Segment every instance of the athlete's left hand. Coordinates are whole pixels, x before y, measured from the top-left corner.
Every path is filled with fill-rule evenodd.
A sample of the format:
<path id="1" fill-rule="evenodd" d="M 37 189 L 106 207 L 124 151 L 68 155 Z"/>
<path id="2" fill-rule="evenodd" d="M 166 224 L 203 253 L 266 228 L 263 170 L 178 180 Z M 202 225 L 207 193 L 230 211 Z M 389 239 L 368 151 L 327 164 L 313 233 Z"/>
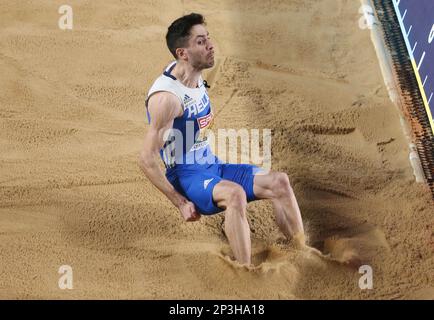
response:
<path id="1" fill-rule="evenodd" d="M 187 200 L 185 201 L 183 201 L 183 202 L 178 208 L 180 211 L 185 221 L 190 222 L 196 221 L 200 219 L 202 217 L 201 216 L 197 211 L 195 207 L 194 203 L 191 202 Z"/>

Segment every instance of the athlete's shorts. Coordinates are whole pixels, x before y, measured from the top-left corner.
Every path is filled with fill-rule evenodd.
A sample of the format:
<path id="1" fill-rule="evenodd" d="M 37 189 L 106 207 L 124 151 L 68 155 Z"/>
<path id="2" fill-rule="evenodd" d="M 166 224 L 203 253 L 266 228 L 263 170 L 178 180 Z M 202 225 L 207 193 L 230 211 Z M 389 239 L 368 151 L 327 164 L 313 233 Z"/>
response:
<path id="1" fill-rule="evenodd" d="M 228 180 L 238 184 L 244 189 L 248 203 L 257 199 L 253 191 L 254 175 L 263 170 L 255 165 L 245 164 L 238 164 L 216 163 L 215 164 L 197 165 L 199 164 L 183 165 L 178 165 L 168 170 L 166 176 L 170 182 L 179 193 L 186 197 L 189 201 L 193 202 L 200 213 L 207 215 L 218 213 L 224 210 L 218 207 L 214 201 L 212 195 L 214 186 L 222 180 Z"/>

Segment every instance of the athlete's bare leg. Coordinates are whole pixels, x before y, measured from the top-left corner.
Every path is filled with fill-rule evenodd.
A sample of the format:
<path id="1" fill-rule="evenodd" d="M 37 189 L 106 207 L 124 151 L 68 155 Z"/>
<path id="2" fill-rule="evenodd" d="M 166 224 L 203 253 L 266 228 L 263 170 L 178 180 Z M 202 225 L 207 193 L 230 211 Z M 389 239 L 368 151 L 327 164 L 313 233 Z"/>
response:
<path id="1" fill-rule="evenodd" d="M 256 197 L 260 199 L 270 199 L 272 202 L 277 224 L 282 233 L 286 236 L 287 239 L 293 239 L 298 247 L 305 247 L 305 235 L 300 210 L 294 193 L 289 181 L 288 177 L 285 173 L 277 172 L 270 172 L 266 174 L 256 174 L 254 180 L 254 192 Z"/>
<path id="2" fill-rule="evenodd" d="M 246 195 L 242 187 L 239 185 L 230 181 L 222 180 L 213 188 L 213 198 L 218 206 L 225 209 L 225 232 L 232 250 L 237 261 L 242 264 L 251 265 L 251 247 L 250 230 L 246 215 L 246 210 L 247 202 Z"/>

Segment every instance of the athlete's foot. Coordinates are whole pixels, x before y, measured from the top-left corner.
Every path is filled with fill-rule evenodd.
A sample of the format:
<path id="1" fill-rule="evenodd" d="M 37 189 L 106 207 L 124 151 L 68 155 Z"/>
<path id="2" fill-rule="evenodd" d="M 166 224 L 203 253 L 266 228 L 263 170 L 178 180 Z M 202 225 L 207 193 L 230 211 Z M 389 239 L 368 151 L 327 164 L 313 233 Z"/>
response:
<path id="1" fill-rule="evenodd" d="M 319 250 L 306 244 L 306 238 L 304 233 L 299 233 L 295 235 L 294 235 L 292 239 L 293 244 L 297 250 L 298 250 L 323 258 L 327 258 L 327 255 L 325 255 Z"/>
<path id="2" fill-rule="evenodd" d="M 291 240 L 292 243 L 296 249 L 303 250 L 306 246 L 306 238 L 304 233 L 301 232 L 294 235 Z"/>
<path id="3" fill-rule="evenodd" d="M 306 245 L 305 245 L 303 249 L 303 251 L 308 252 L 306 253 L 311 254 L 318 257 L 323 258 L 329 258 L 329 255 L 325 255 L 319 250 L 313 247 Z"/>

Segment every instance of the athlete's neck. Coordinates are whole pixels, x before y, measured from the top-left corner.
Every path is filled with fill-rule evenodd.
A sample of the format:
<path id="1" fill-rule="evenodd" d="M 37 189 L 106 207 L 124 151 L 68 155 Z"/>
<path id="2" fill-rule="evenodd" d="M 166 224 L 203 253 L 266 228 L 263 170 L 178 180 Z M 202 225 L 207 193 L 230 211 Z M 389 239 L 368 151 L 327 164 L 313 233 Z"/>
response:
<path id="1" fill-rule="evenodd" d="M 195 88 L 197 87 L 199 78 L 201 74 L 201 70 L 196 69 L 192 66 L 182 61 L 177 61 L 176 65 L 172 71 L 171 74 L 179 81 L 185 86 L 191 88 Z"/>

